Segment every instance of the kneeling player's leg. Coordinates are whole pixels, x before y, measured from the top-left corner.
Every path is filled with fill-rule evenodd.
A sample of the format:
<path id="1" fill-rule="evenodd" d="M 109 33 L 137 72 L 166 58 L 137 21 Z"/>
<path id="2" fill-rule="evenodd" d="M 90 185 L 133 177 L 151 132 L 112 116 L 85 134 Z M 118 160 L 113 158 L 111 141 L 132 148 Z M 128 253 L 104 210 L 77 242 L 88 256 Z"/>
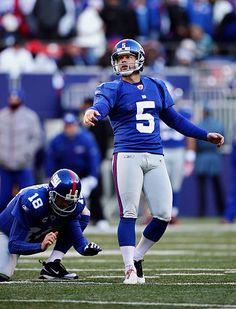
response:
<path id="1" fill-rule="evenodd" d="M 69 234 L 64 230 L 60 230 L 58 236 L 57 241 L 53 250 L 48 258 L 46 262 L 41 262 L 43 265 L 39 278 L 42 279 L 64 279 L 68 280 L 73 279 L 77 279 L 78 277 L 77 273 L 72 273 L 68 272 L 61 262 L 64 256 L 72 246 L 73 245 L 72 240 L 72 239 Z"/>
<path id="2" fill-rule="evenodd" d="M 0 233 L 0 246 L 1 250 L 0 259 L 0 281 L 5 281 L 9 280 L 12 276 L 14 272 L 17 262 L 19 256 L 15 254 L 10 254 L 8 248 L 8 244 L 9 240 L 7 236 L 1 232 Z"/>

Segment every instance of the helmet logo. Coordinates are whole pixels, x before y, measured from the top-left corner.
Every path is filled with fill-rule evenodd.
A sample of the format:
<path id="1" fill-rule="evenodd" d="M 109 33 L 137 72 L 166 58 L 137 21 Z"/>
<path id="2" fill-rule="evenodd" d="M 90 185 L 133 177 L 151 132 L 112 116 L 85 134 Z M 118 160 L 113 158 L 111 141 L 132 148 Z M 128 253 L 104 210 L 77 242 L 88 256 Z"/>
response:
<path id="1" fill-rule="evenodd" d="M 66 200 L 77 200 L 78 196 L 78 190 L 75 190 L 75 192 L 73 195 L 73 191 L 71 188 L 70 193 L 69 192 L 66 196 Z"/>
<path id="2" fill-rule="evenodd" d="M 59 174 L 54 174 L 51 180 L 51 182 L 54 188 L 58 186 L 61 182 L 61 180 L 58 175 Z"/>
<path id="3" fill-rule="evenodd" d="M 126 47 L 126 42 L 122 42 L 122 49 L 125 49 Z"/>

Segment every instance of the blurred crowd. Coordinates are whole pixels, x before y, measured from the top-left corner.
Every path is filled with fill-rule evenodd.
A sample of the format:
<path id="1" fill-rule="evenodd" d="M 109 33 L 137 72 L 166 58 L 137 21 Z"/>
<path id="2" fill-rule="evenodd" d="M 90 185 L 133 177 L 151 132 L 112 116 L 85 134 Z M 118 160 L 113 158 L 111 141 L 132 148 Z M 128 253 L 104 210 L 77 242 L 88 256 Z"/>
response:
<path id="1" fill-rule="evenodd" d="M 146 53 L 144 64 L 160 74 L 168 66 L 177 66 L 192 67 L 200 61 L 220 57 L 234 61 L 236 53 L 236 3 L 232 0 L 42 0 L 0 0 L 0 73 L 7 72 L 13 80 L 18 78 L 22 72 L 43 72 L 54 73 L 70 67 L 99 65 L 104 68 L 110 67 L 110 56 L 114 45 L 122 38 L 132 38 L 138 40 L 143 46 Z M 22 93 L 13 93 L 9 98 L 9 106 L 1 110 L 2 124 L 0 131 L 6 138 L 1 148 L 16 149 L 21 153 L 7 151 L 0 159 L 0 178 L 9 179 L 7 190 L 1 197 L 10 200 L 15 193 L 29 182 L 34 183 L 32 173 L 34 169 L 43 166 L 43 177 L 49 177 L 57 169 L 66 166 L 75 169 L 69 161 L 73 148 L 74 162 L 81 160 L 83 166 L 92 167 L 97 161 L 104 162 L 109 152 L 111 136 L 110 127 L 107 120 L 90 132 L 80 127 L 81 123 L 71 115 L 64 119 L 64 126 L 57 138 L 63 141 L 64 148 L 56 149 L 58 142 L 50 141 L 47 146 L 43 145 L 44 135 L 37 127 L 36 115 L 27 109 L 30 121 L 22 123 L 26 113 Z M 210 178 L 214 184 L 218 216 L 224 217 L 224 222 L 233 222 L 236 213 L 235 200 L 236 182 L 235 171 L 233 175 L 235 180 L 231 189 L 231 196 L 225 201 L 219 180 L 221 168 L 219 164 L 220 156 L 219 151 L 206 148 L 204 143 L 195 145 L 196 167 L 189 158 L 185 160 L 182 153 L 187 145 L 183 142 L 178 145 L 181 150 L 182 161 L 186 169 L 186 162 L 191 163 L 188 167 L 188 177 L 193 171 L 197 175 L 200 200 L 198 216 L 206 216 L 205 195 L 206 179 Z M 91 210 L 91 217 L 94 224 L 103 223 L 103 229 L 107 227 L 101 199 L 103 193 L 101 171 L 97 171 L 96 175 L 86 170 L 81 177 L 85 179 L 84 188 L 88 189 L 87 197 L 94 206 Z M 32 143 L 33 138 L 38 144 L 28 153 L 23 153 L 18 146 L 18 135 L 25 132 L 25 144 Z M 93 135 L 91 139 L 99 154 L 88 162 L 84 159 L 93 147 L 84 143 L 83 135 Z M 180 206 L 178 201 L 183 179 L 182 177 L 174 193 L 176 210 Z M 85 98 L 81 112 L 92 104 L 92 98 Z M 10 125 L 16 115 L 23 118 L 16 122 L 20 128 Z M 213 173 L 209 168 L 209 162 L 216 163 Z M 22 184 L 18 182 L 18 177 L 26 181 Z M 9 167 L 9 162 L 17 165 Z M 37 131 L 33 137 L 33 128 Z M 8 135 L 16 137 L 8 139 Z M 172 145 L 169 152 L 173 153 Z M 179 167 L 184 171 L 183 164 Z M 211 123 L 208 118 L 205 123 Z M 96 179 L 96 184 L 90 181 Z M 2 205 L 8 203 L 0 201 Z M 167 154 L 168 144 L 165 148 Z"/>
<path id="2" fill-rule="evenodd" d="M 229 57 L 235 54 L 236 30 L 236 6 L 234 0 L 105 0 L 0 0 L 0 71 L 7 71 L 16 77 L 20 70 L 24 72 L 35 71 L 42 71 L 54 72 L 59 69 L 63 70 L 66 66 L 97 65 L 104 67 L 110 66 L 110 52 L 116 42 L 124 37 L 136 39 L 144 46 L 146 53 L 146 65 L 159 72 L 166 66 L 189 66 L 201 60 L 217 56 Z"/>

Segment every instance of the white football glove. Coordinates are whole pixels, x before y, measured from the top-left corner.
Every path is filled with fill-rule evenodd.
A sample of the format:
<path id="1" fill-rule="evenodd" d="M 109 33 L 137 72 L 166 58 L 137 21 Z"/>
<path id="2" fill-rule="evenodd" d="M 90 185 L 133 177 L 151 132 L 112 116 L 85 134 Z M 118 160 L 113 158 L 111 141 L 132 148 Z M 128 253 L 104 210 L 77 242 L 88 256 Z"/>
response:
<path id="1" fill-rule="evenodd" d="M 86 177 L 81 179 L 81 183 L 82 193 L 85 199 L 87 199 L 90 195 L 92 190 L 97 186 L 98 182 L 97 178 L 96 178 L 93 176 L 88 176 Z"/>
<path id="2" fill-rule="evenodd" d="M 84 251 L 85 255 L 88 256 L 92 256 L 96 255 L 101 251 L 103 250 L 96 244 L 97 243 L 91 242 L 85 246 Z"/>

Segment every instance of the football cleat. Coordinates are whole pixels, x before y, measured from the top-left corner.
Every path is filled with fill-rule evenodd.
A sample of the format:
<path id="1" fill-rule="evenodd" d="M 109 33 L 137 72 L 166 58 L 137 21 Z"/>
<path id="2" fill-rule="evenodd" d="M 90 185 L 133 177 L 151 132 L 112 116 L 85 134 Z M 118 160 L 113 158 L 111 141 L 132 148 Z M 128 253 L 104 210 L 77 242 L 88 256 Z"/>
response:
<path id="1" fill-rule="evenodd" d="M 145 278 L 143 273 L 142 264 L 142 262 L 145 260 L 141 260 L 137 261 L 134 261 L 134 265 L 136 269 L 137 275 L 137 283 L 140 284 L 144 284 L 145 282 Z"/>
<path id="2" fill-rule="evenodd" d="M 136 284 L 138 283 L 137 278 L 137 274 L 135 269 L 133 268 L 129 268 L 125 273 L 125 280 L 122 282 L 125 284 Z"/>
<path id="3" fill-rule="evenodd" d="M 0 274 L 0 282 L 8 281 L 9 279 L 9 277 L 3 274 Z"/>
<path id="4" fill-rule="evenodd" d="M 78 275 L 75 273 L 69 273 L 66 269 L 61 263 L 61 260 L 59 259 L 54 260 L 56 261 L 46 263 L 45 261 L 43 262 L 42 263 L 43 267 L 40 273 L 39 279 L 49 279 L 47 280 L 62 279 L 69 280 L 78 279 Z"/>

